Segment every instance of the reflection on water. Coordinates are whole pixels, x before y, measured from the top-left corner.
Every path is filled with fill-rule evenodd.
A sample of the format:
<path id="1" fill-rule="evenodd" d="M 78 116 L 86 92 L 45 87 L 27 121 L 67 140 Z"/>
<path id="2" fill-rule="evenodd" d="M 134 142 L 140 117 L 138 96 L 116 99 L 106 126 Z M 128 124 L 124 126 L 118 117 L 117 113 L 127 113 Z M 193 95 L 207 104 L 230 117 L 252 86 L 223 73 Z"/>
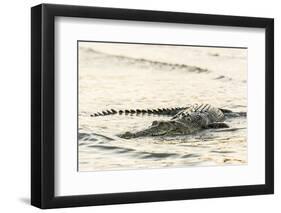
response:
<path id="1" fill-rule="evenodd" d="M 139 109 L 181 107 L 196 103 L 206 103 L 236 111 L 247 111 L 247 49 L 215 48 L 148 45 L 136 45 L 87 42 L 79 42 L 79 143 L 79 171 L 85 171 L 160 168 L 171 166 L 177 167 L 188 166 L 223 165 L 239 165 L 247 163 L 247 119 L 243 117 L 232 118 L 225 121 L 230 125 L 230 129 L 215 129 L 205 130 L 189 135 L 170 137 L 152 137 L 128 139 L 119 139 L 116 135 L 129 131 L 134 132 L 145 128 L 151 124 L 153 120 L 165 120 L 170 118 L 166 116 L 146 115 L 139 116 L 133 115 L 114 115 L 95 117 L 91 117 L 90 114 L 108 109 Z"/>

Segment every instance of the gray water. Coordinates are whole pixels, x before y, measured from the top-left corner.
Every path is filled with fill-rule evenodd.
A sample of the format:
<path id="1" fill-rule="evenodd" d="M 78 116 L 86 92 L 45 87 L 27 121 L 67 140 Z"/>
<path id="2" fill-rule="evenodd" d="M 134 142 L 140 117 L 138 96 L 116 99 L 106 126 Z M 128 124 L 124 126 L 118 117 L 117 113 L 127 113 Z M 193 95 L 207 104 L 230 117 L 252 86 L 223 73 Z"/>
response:
<path id="1" fill-rule="evenodd" d="M 96 117 L 90 117 L 91 114 L 108 109 L 140 109 L 182 107 L 196 103 L 207 103 L 217 107 L 225 108 L 235 111 L 247 112 L 247 49 L 198 47 L 184 46 L 117 44 L 111 43 L 79 42 L 79 157 L 78 161 L 79 171 L 88 171 L 138 169 L 173 167 L 201 166 L 238 165 L 247 164 L 247 121 L 245 117 L 232 118 L 224 121 L 230 125 L 230 129 L 215 129 L 205 130 L 189 135 L 166 137 L 150 137 L 130 139 L 122 139 L 115 136 L 126 131 L 132 132 L 146 128 L 155 120 L 171 119 L 166 116 L 144 115 L 140 116 L 132 115 L 115 115 Z"/>

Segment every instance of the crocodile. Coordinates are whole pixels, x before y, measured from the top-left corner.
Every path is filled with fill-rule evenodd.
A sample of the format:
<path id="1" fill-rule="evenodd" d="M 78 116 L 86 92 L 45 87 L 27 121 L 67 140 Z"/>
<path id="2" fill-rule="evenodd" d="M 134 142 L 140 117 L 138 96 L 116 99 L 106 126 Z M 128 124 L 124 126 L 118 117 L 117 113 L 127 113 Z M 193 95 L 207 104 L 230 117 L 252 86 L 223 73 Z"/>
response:
<path id="1" fill-rule="evenodd" d="M 152 122 L 151 126 L 150 126 L 143 130 L 135 132 L 126 132 L 117 136 L 126 139 L 149 136 L 164 136 L 185 135 L 193 133 L 200 130 L 211 128 L 229 128 L 228 124 L 224 123 L 226 117 L 231 117 L 246 116 L 246 112 L 233 112 L 227 109 L 219 108 L 214 107 L 208 104 L 194 104 L 186 107 L 168 108 L 149 109 L 143 110 L 138 109 L 134 110 L 114 110 L 114 109 L 103 111 L 99 113 L 95 113 L 91 115 L 95 117 L 99 116 L 103 116 L 115 114 L 136 115 L 144 114 L 163 115 L 171 116 L 171 120 L 156 120 Z"/>

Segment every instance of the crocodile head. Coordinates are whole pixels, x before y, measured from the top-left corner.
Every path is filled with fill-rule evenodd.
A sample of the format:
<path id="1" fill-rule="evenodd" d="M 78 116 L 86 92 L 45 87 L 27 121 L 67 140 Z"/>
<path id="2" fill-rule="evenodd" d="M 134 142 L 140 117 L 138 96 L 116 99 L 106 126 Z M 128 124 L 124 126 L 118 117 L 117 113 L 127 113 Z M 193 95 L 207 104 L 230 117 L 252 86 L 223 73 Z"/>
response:
<path id="1" fill-rule="evenodd" d="M 140 137 L 149 136 L 154 136 L 173 135 L 184 134 L 188 129 L 181 124 L 181 123 L 174 121 L 153 121 L 151 126 L 144 130 L 139 131 L 134 133 L 128 132 L 125 133 L 121 135 L 119 135 L 119 137 L 127 139 Z"/>

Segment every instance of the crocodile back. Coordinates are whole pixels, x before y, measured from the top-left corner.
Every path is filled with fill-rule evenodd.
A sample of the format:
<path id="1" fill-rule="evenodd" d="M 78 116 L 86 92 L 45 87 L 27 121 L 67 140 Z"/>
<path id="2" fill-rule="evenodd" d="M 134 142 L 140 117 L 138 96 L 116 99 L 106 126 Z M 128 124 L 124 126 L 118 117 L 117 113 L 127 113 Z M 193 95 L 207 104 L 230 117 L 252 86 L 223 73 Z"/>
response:
<path id="1" fill-rule="evenodd" d="M 224 120 L 224 116 L 223 112 L 219 109 L 208 104 L 195 104 L 180 112 L 175 115 L 172 119 L 173 120 L 187 120 L 192 121 L 196 123 L 200 123 L 201 126 L 203 121 L 204 122 L 205 122 L 207 126 L 210 123 L 216 122 L 220 122 Z"/>

